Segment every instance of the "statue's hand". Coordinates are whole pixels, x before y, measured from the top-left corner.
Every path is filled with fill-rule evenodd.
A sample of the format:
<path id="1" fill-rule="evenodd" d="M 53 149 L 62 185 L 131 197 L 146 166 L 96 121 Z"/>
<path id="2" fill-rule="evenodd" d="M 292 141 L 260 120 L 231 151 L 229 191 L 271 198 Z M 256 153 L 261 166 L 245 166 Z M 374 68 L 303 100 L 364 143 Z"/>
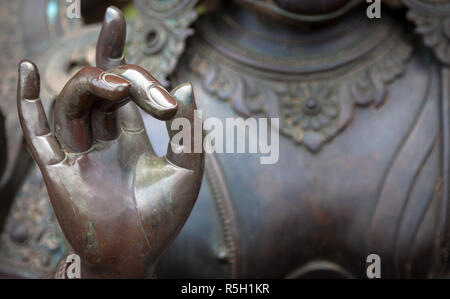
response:
<path id="1" fill-rule="evenodd" d="M 177 133 L 170 130 L 170 124 L 175 118 L 182 117 L 190 121 L 193 129 L 195 104 L 191 84 L 184 84 L 178 87 L 169 95 L 151 75 L 138 66 L 124 65 L 123 52 L 125 21 L 118 10 L 110 8 L 107 13 L 97 49 L 97 65 L 111 68 L 106 72 L 94 67 L 84 68 L 68 82 L 57 99 L 54 110 L 54 135 L 50 129 L 39 96 L 39 75 L 36 66 L 28 61 L 23 61 L 19 66 L 18 110 L 23 132 L 33 157 L 39 166 L 45 181 L 52 205 L 65 236 L 76 253 L 81 256 L 82 277 L 149 277 L 163 251 L 177 235 L 190 213 L 199 192 L 204 166 L 204 157 L 202 153 L 174 153 L 170 142 L 166 157 L 159 158 L 154 153 L 135 103 L 148 113 L 167 122 L 170 137 Z"/>

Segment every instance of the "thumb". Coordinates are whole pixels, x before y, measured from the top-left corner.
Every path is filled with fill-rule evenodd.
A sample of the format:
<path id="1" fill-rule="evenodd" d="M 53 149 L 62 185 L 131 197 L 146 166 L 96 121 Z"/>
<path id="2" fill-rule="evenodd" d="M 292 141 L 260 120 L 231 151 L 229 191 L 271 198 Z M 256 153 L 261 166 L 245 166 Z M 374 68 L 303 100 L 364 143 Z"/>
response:
<path id="1" fill-rule="evenodd" d="M 166 159 L 170 162 L 181 167 L 193 170 L 203 166 L 204 161 L 203 140 L 203 127 L 201 117 L 201 112 L 197 110 L 192 84 L 188 83 L 180 85 L 173 90 L 171 94 L 176 100 L 178 105 L 178 109 L 174 118 L 166 123 L 170 139 Z M 182 131 L 180 133 L 180 127 Z"/>

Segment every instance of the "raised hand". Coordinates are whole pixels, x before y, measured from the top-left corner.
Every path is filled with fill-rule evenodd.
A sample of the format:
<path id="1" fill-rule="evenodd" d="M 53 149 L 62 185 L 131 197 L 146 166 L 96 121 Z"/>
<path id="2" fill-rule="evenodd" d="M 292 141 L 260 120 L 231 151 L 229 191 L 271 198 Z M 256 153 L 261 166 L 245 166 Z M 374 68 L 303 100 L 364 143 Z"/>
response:
<path id="1" fill-rule="evenodd" d="M 153 77 L 140 67 L 124 64 L 125 22 L 121 13 L 116 8 L 108 8 L 97 48 L 97 68 L 91 67 L 84 68 L 68 82 L 57 99 L 54 110 L 54 134 L 50 128 L 39 97 L 39 75 L 36 66 L 31 61 L 23 61 L 19 67 L 18 110 L 23 132 L 33 157 L 39 166 L 45 181 L 52 205 L 62 230 L 73 249 L 81 258 L 82 278 L 141 278 L 150 276 L 161 254 L 179 232 L 190 213 L 199 192 L 204 166 L 204 157 L 202 153 L 174 153 L 170 143 L 166 157 L 157 157 L 154 153 L 135 103 L 152 116 L 168 121 L 169 137 L 177 133 L 170 130 L 171 121 L 181 116 L 194 123 L 195 101 L 190 83 L 176 87 L 169 95 Z"/>

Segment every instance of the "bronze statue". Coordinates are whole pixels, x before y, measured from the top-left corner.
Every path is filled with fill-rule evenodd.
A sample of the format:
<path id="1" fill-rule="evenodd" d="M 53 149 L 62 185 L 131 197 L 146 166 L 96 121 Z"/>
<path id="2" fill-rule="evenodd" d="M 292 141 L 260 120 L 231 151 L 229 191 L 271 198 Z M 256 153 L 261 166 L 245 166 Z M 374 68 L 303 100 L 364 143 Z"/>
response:
<path id="1" fill-rule="evenodd" d="M 426 0 L 383 1 L 382 18 L 368 19 L 364 3 L 354 0 L 312 1 L 250 0 L 216 1 L 207 8 L 203 1 L 175 0 L 166 6 L 153 0 L 135 0 L 138 14 L 130 20 L 128 37 L 124 19 L 119 10 L 108 8 L 98 41 L 99 26 L 88 27 L 66 37 L 78 42 L 69 50 L 64 37 L 36 61 L 42 61 L 42 106 L 39 100 L 37 67 L 27 60 L 21 64 L 18 101 L 21 123 L 34 159 L 38 162 L 58 223 L 53 220 L 45 194 L 39 186 L 40 172 L 31 170 L 11 210 L 3 243 L 7 253 L 19 250 L 29 256 L 38 242 L 31 242 L 21 223 L 44 223 L 45 231 L 52 231 L 53 248 L 48 241 L 44 247 L 49 263 L 33 268 L 35 274 L 55 269 L 59 278 L 64 254 L 74 252 L 82 256 L 83 277 L 234 278 L 366 277 L 366 256 L 377 253 L 382 259 L 382 277 L 442 277 L 448 273 L 448 222 L 449 146 L 448 39 L 446 27 L 450 2 Z M 275 165 L 259 165 L 259 156 L 215 153 L 206 155 L 203 175 L 203 154 L 174 155 L 169 145 L 165 158 L 157 158 L 146 135 L 157 149 L 171 142 L 170 120 L 183 115 L 194 122 L 194 96 L 205 117 L 280 118 L 280 158 Z M 46 212 L 38 220 L 23 216 L 26 199 Z M 165 139 L 162 130 L 155 130 L 154 118 L 168 121 L 169 138 Z M 424 39 L 413 36 L 405 19 L 405 12 Z M 163 88 L 189 82 L 193 85 L 181 84 L 169 95 Z M 47 127 L 44 109 L 55 124 Z M 153 86 L 161 96 L 155 97 L 147 91 Z M 59 226 L 71 247 L 66 249 Z M 66 66 L 82 66 L 75 74 Z M 91 66 L 95 47 L 97 69 Z M 141 118 L 135 103 L 145 112 Z M 37 196 L 29 190 L 40 190 Z"/>

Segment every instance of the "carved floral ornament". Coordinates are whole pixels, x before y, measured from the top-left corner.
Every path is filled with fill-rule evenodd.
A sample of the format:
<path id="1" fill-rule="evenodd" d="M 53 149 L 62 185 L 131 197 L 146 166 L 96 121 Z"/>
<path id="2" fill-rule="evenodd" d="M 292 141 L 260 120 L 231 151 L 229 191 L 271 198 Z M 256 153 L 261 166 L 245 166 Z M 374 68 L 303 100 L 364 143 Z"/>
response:
<path id="1" fill-rule="evenodd" d="M 416 24 L 416 32 L 422 35 L 425 45 L 433 49 L 437 58 L 442 62 L 446 64 L 450 64 L 450 2 L 446 0 L 403 0 L 404 4 L 409 8 L 408 14 L 408 18 Z"/>
<path id="2" fill-rule="evenodd" d="M 289 136 L 296 142 L 304 145 L 311 150 L 315 151 L 319 149 L 325 141 L 336 135 L 339 127 L 338 121 L 338 117 L 340 113 L 340 106 L 337 88 L 333 82 L 329 83 L 323 82 L 303 82 L 296 85 L 287 86 L 287 93 L 281 94 L 280 103 L 281 128 L 283 133 Z"/>
<path id="3" fill-rule="evenodd" d="M 197 47 L 190 56 L 189 68 L 202 79 L 204 89 L 212 95 L 222 101 L 229 101 L 234 111 L 245 117 L 256 116 L 275 117 L 280 118 L 280 132 L 284 135 L 291 138 L 295 143 L 302 145 L 312 152 L 318 152 L 326 143 L 334 138 L 350 124 L 354 111 L 355 105 L 363 107 L 371 105 L 378 107 L 383 103 L 386 98 L 389 84 L 404 73 L 408 61 L 412 52 L 412 45 L 398 34 L 389 45 L 387 50 L 374 59 L 360 58 L 355 62 L 363 67 L 349 68 L 354 71 L 348 71 L 343 67 L 331 76 L 322 75 L 318 78 L 292 81 L 278 81 L 259 78 L 253 75 L 245 74 L 222 62 L 209 51 L 203 53 L 202 46 Z"/>

